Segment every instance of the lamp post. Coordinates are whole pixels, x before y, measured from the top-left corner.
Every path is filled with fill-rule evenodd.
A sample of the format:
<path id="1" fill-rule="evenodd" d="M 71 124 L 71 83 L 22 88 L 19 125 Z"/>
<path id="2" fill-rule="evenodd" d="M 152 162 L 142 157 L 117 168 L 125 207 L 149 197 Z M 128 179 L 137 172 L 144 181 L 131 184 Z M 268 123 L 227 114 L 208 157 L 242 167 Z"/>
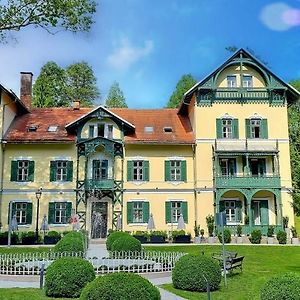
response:
<path id="1" fill-rule="evenodd" d="M 35 195 L 36 194 L 37 203 L 36 220 L 36 228 L 35 232 L 36 236 L 36 243 L 38 243 L 38 237 L 39 235 L 38 230 L 39 214 L 39 210 L 40 200 L 42 193 L 42 188 L 40 188 L 36 191 Z"/>

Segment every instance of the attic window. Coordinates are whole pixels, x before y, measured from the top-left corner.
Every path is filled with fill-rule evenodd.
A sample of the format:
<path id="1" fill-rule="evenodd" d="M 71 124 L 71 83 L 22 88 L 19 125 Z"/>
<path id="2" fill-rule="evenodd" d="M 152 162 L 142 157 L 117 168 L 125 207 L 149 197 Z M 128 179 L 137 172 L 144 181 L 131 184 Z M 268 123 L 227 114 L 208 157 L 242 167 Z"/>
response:
<path id="1" fill-rule="evenodd" d="M 28 128 L 28 132 L 36 132 L 38 127 L 37 125 L 30 125 Z"/>
<path id="2" fill-rule="evenodd" d="M 59 127 L 55 125 L 51 125 L 49 126 L 47 131 L 50 132 L 56 132 L 58 128 Z"/>
<path id="3" fill-rule="evenodd" d="M 164 132 L 167 133 L 172 133 L 173 131 L 172 127 L 164 127 Z"/>
<path id="4" fill-rule="evenodd" d="M 144 132 L 149 133 L 153 133 L 154 129 L 153 126 L 147 126 L 145 127 L 144 128 Z"/>

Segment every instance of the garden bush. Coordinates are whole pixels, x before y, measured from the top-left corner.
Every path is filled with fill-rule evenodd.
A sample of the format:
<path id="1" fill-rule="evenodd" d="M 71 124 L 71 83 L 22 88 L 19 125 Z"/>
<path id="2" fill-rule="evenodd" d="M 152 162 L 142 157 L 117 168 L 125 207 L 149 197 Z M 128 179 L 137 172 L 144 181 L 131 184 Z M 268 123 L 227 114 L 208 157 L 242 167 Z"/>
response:
<path id="1" fill-rule="evenodd" d="M 90 282 L 95 279 L 95 273 L 92 264 L 85 260 L 81 258 L 69 257 L 61 258 L 53 262 L 47 269 L 45 280 L 45 292 L 47 296 L 52 297 L 61 297 L 72 298 L 79 297 L 83 288 Z"/>
<path id="2" fill-rule="evenodd" d="M 300 275 L 293 273 L 285 273 L 272 278 L 268 281 L 264 285 L 261 290 L 261 300 L 298 300 L 300 296 Z"/>
<path id="3" fill-rule="evenodd" d="M 142 248 L 141 247 L 141 242 L 137 239 L 129 235 L 127 236 L 122 236 L 115 240 L 112 245 L 111 248 L 112 251 L 119 251 L 117 252 L 125 251 L 123 252 L 135 251 L 140 252 Z"/>
<path id="4" fill-rule="evenodd" d="M 83 253 L 85 249 L 85 238 L 82 232 L 70 232 L 61 239 L 55 246 L 53 250 L 55 252 L 81 252 Z"/>
<path id="5" fill-rule="evenodd" d="M 281 231 L 278 231 L 277 235 L 277 239 L 280 245 L 281 244 L 286 244 L 287 242 L 287 233 L 285 231 L 279 230 Z"/>
<path id="6" fill-rule="evenodd" d="M 256 229 L 252 231 L 251 234 L 251 235 L 249 239 L 252 244 L 260 244 L 262 235 L 260 230 Z"/>
<path id="7" fill-rule="evenodd" d="M 231 233 L 230 229 L 226 228 L 224 230 L 224 243 L 230 243 L 231 241 Z M 222 242 L 222 232 L 219 232 L 218 234 L 218 238 L 221 244 Z"/>
<path id="8" fill-rule="evenodd" d="M 21 240 L 22 244 L 28 245 L 33 244 L 36 242 L 36 233 L 33 231 L 29 231 L 27 232 L 21 232 Z M 41 241 L 40 240 L 40 235 L 38 235 L 38 240 L 37 242 Z"/>
<path id="9" fill-rule="evenodd" d="M 114 243 L 114 241 L 121 237 L 125 236 L 129 236 L 131 235 L 125 232 L 120 231 L 117 231 L 110 233 L 111 234 L 107 237 L 106 242 L 106 247 L 108 251 L 110 251 L 113 243 Z"/>
<path id="10" fill-rule="evenodd" d="M 114 299 L 131 300 L 135 299 L 144 300 L 159 300 L 161 299 L 159 290 L 154 286 L 146 279 L 136 274 L 130 273 L 113 273 L 107 275 L 98 277 L 94 281 L 90 283 L 84 288 L 80 297 L 80 300 L 109 300 Z"/>
<path id="11" fill-rule="evenodd" d="M 180 258 L 175 265 L 175 267 L 172 272 L 172 278 L 173 286 L 178 289 L 186 290 L 191 291 L 206 291 L 207 285 L 205 278 L 209 281 L 210 288 L 212 291 L 218 289 L 221 281 L 221 270 L 218 262 L 211 258 L 203 255 L 193 255 L 189 254 Z"/>

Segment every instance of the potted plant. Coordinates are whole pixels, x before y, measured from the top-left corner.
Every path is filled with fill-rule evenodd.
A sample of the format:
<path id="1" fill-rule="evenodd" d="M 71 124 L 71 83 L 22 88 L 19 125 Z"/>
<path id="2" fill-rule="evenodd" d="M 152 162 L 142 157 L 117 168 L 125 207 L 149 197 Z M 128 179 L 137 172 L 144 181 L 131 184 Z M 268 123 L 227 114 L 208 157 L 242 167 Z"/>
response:
<path id="1" fill-rule="evenodd" d="M 238 224 L 236 229 L 237 237 L 237 244 L 242 244 L 243 240 L 242 235 L 242 227 L 239 223 L 239 226 Z"/>
<path id="2" fill-rule="evenodd" d="M 27 232 L 22 232 L 21 235 L 21 241 L 23 245 L 32 245 L 39 241 L 39 235 L 38 237 L 38 241 L 36 241 L 36 233 L 33 231 L 29 231 Z"/>
<path id="3" fill-rule="evenodd" d="M 1 232 L 0 235 L 0 245 L 7 245 L 8 243 L 8 231 L 4 231 L 6 232 Z M 11 244 L 14 245 L 18 243 L 18 234 L 16 232 L 12 232 L 11 237 Z"/>
<path id="4" fill-rule="evenodd" d="M 54 231 L 49 231 L 44 237 L 44 244 L 56 244 L 61 238 L 61 234 L 59 232 L 52 230 Z"/>
<path id="5" fill-rule="evenodd" d="M 268 227 L 267 234 L 267 238 L 268 244 L 273 244 L 274 242 L 274 234 L 275 226 L 273 225 L 269 225 Z"/>
<path id="6" fill-rule="evenodd" d="M 262 233 L 261 235 L 261 230 L 257 229 L 254 229 L 251 233 L 250 237 L 249 238 L 250 242 L 253 244 L 259 244 L 261 243 Z"/>
<path id="7" fill-rule="evenodd" d="M 166 241 L 167 235 L 166 231 L 151 231 L 150 234 L 150 243 L 165 243 Z"/>
<path id="8" fill-rule="evenodd" d="M 200 229 L 201 241 L 202 243 L 204 240 L 204 233 L 205 233 L 204 229 Z"/>
<path id="9" fill-rule="evenodd" d="M 231 233 L 230 229 L 226 228 L 224 230 L 224 243 L 230 243 L 231 241 Z M 218 234 L 218 238 L 220 242 L 221 243 L 222 243 L 222 239 L 223 235 L 222 232 L 219 232 Z"/>
<path id="10" fill-rule="evenodd" d="M 283 219 L 283 225 L 284 229 L 288 228 L 289 217 L 288 216 L 284 216 Z"/>
<path id="11" fill-rule="evenodd" d="M 143 231 L 136 231 L 133 235 L 133 237 L 137 239 L 142 243 L 146 243 L 148 242 L 149 234 L 147 232 Z"/>
<path id="12" fill-rule="evenodd" d="M 292 244 L 299 244 L 298 235 L 297 237 L 297 232 L 296 228 L 292 226 L 291 228 L 292 238 Z"/>
<path id="13" fill-rule="evenodd" d="M 184 230 L 177 230 L 172 232 L 172 239 L 173 243 L 190 243 L 191 241 L 191 234 L 186 234 Z"/>
<path id="14" fill-rule="evenodd" d="M 209 236 L 208 241 L 210 243 L 214 243 L 213 230 L 214 232 L 214 216 L 211 215 L 211 214 L 206 217 L 206 220 L 208 231 Z"/>
<path id="15" fill-rule="evenodd" d="M 194 231 L 195 237 L 194 242 L 199 244 L 201 242 L 200 233 L 200 225 L 196 225 L 195 223 L 194 227 Z"/>
<path id="16" fill-rule="evenodd" d="M 278 230 L 277 236 L 276 236 L 279 243 L 280 244 L 286 244 L 287 242 L 287 233 L 284 231 L 280 230 L 279 232 Z"/>

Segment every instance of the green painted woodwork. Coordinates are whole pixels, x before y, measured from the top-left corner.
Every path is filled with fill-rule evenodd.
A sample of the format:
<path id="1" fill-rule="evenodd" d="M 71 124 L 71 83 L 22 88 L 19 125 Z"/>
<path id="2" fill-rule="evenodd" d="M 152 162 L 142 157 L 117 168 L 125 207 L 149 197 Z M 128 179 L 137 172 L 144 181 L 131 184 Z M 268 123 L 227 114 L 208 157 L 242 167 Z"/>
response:
<path id="1" fill-rule="evenodd" d="M 268 201 L 266 200 L 261 200 L 259 201 L 260 203 L 261 222 L 261 225 L 268 225 L 269 223 L 269 216 Z"/>
<path id="2" fill-rule="evenodd" d="M 18 162 L 16 161 L 11 161 L 11 181 L 17 181 L 17 176 L 18 166 Z"/>
<path id="3" fill-rule="evenodd" d="M 13 217 L 16 211 L 16 206 L 15 202 L 12 202 L 11 205 L 12 212 L 11 216 Z M 8 210 L 8 224 L 10 224 L 10 210 Z"/>
<path id="4" fill-rule="evenodd" d="M 143 161 L 143 180 L 145 181 L 149 181 L 149 161 Z"/>
<path id="5" fill-rule="evenodd" d="M 28 176 L 28 181 L 32 181 L 33 183 L 34 179 L 34 176 L 35 162 L 33 161 L 29 161 Z"/>
<path id="6" fill-rule="evenodd" d="M 54 224 L 55 222 L 55 203 L 53 202 L 49 202 L 48 211 L 48 223 L 50 224 Z"/>
<path id="7" fill-rule="evenodd" d="M 168 201 L 166 202 L 165 203 L 165 219 L 166 223 L 171 223 L 171 203 L 172 202 Z"/>
<path id="8" fill-rule="evenodd" d="M 26 224 L 32 224 L 32 203 L 28 202 L 27 204 L 26 215 Z"/>
<path id="9" fill-rule="evenodd" d="M 73 181 L 73 161 L 67 161 L 67 181 Z"/>
<path id="10" fill-rule="evenodd" d="M 87 179 L 85 181 L 85 188 L 86 190 L 97 189 L 107 189 L 111 190 L 114 189 L 114 180 L 112 179 L 103 179 L 99 180 Z"/>
<path id="11" fill-rule="evenodd" d="M 149 219 L 149 202 L 143 202 L 143 221 L 144 223 L 148 223 Z"/>
<path id="12" fill-rule="evenodd" d="M 232 127 L 233 125 L 232 132 L 232 138 L 238 139 L 239 137 L 239 120 L 237 119 L 233 119 L 232 122 Z"/>
<path id="13" fill-rule="evenodd" d="M 216 119 L 216 135 L 218 139 L 223 138 L 222 129 L 222 119 Z"/>
<path id="14" fill-rule="evenodd" d="M 50 161 L 50 182 L 56 181 L 56 161 Z"/>
<path id="15" fill-rule="evenodd" d="M 165 181 L 169 181 L 171 180 L 170 167 L 170 161 L 165 161 Z"/>
<path id="16" fill-rule="evenodd" d="M 250 119 L 245 119 L 245 124 L 246 134 L 246 138 L 251 138 L 251 130 L 250 123 Z"/>
<path id="17" fill-rule="evenodd" d="M 127 161 L 127 181 L 133 181 L 133 161 Z"/>
<path id="18" fill-rule="evenodd" d="M 269 224 L 267 225 L 242 225 L 242 234 L 246 235 L 250 235 L 253 230 L 260 230 L 265 237 L 267 234 Z M 226 228 L 228 228 L 234 236 L 235 234 L 236 236 L 237 229 L 237 225 L 227 225 L 223 227 Z M 274 229 L 275 234 L 279 231 L 283 230 L 283 229 L 282 225 L 274 225 L 275 227 L 275 231 Z M 216 227 L 219 229 L 221 229 L 221 227 Z"/>
<path id="19" fill-rule="evenodd" d="M 71 217 L 72 209 L 72 202 L 67 202 L 66 211 L 66 215 L 67 223 L 68 221 Z"/>
<path id="20" fill-rule="evenodd" d="M 187 179 L 187 165 L 185 160 L 181 161 L 181 181 L 185 181 L 186 183 Z"/>
<path id="21" fill-rule="evenodd" d="M 236 222 L 241 222 L 242 220 L 242 202 L 240 201 L 236 201 L 235 203 L 236 207 L 235 211 L 236 217 Z"/>
<path id="22" fill-rule="evenodd" d="M 262 119 L 261 122 L 261 138 L 268 139 L 268 126 L 267 119 Z"/>
<path id="23" fill-rule="evenodd" d="M 133 222 L 133 202 L 128 202 L 127 205 L 127 224 L 129 224 Z"/>
<path id="24" fill-rule="evenodd" d="M 186 202 L 181 202 L 182 212 L 182 213 L 184 220 L 185 223 L 188 223 L 188 203 Z"/>

